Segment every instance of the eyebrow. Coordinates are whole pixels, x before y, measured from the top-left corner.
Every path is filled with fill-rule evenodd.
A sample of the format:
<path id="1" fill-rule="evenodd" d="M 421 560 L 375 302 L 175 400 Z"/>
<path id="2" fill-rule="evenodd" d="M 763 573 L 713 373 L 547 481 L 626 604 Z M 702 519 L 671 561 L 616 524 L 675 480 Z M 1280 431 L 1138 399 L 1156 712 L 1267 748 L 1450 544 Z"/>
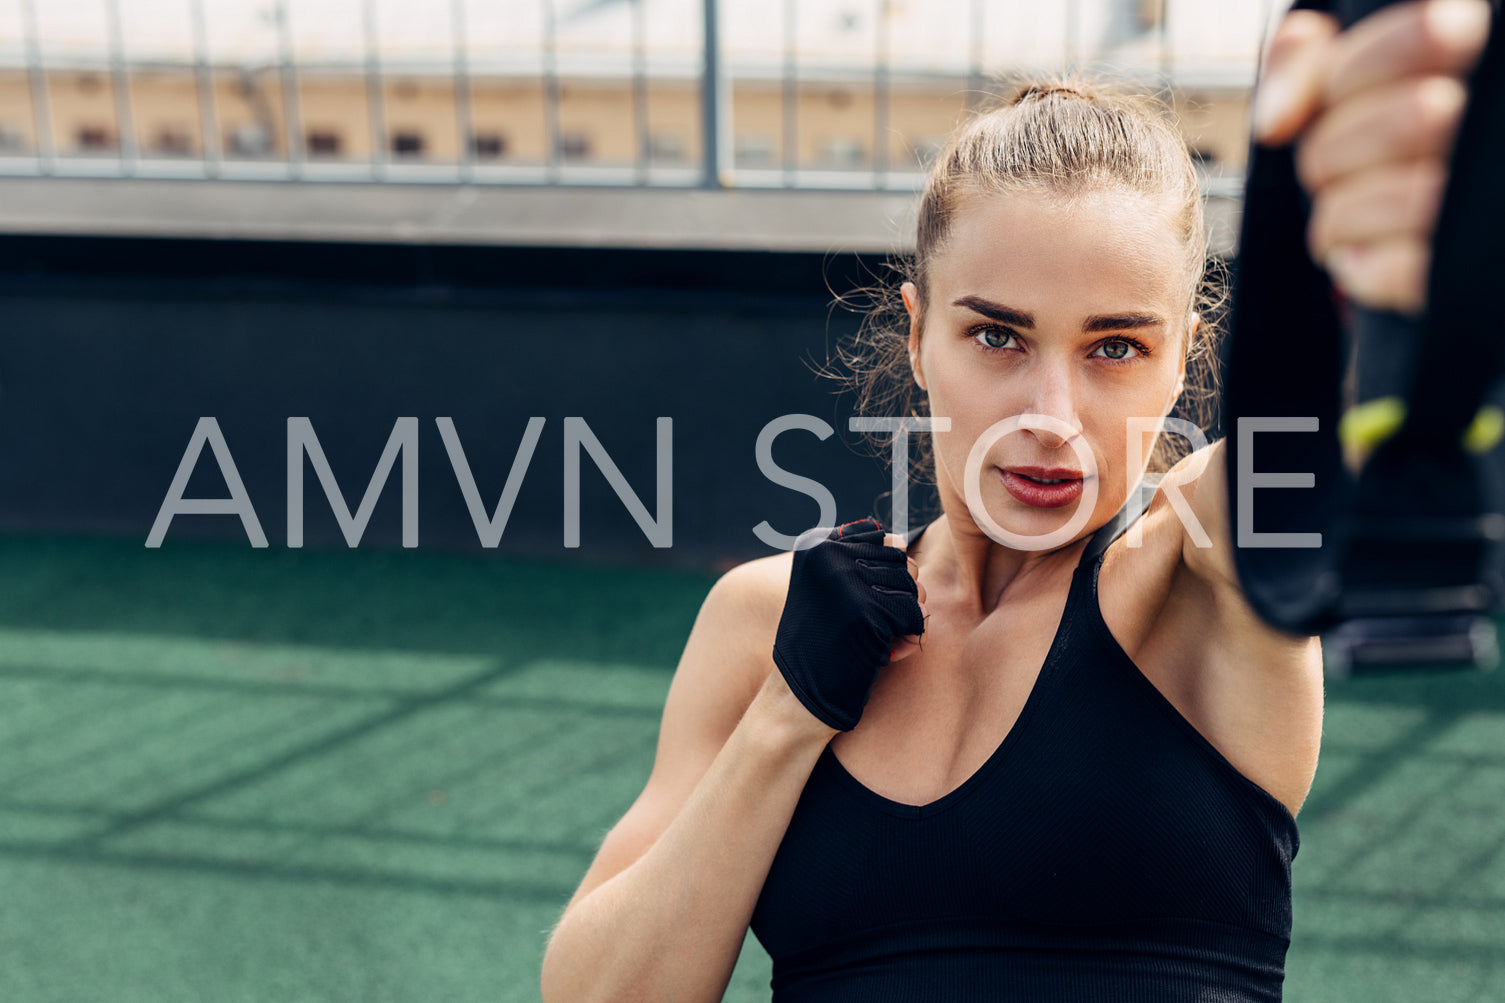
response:
<path id="1" fill-rule="evenodd" d="M 968 309 L 999 322 L 1026 329 L 1034 329 L 1034 318 L 1030 313 L 992 302 L 977 296 L 968 295 L 955 300 L 953 305 Z M 1090 332 L 1144 328 L 1164 325 L 1165 321 L 1160 315 L 1146 312 L 1129 312 L 1125 313 L 1088 316 L 1083 325 L 1083 331 Z"/>

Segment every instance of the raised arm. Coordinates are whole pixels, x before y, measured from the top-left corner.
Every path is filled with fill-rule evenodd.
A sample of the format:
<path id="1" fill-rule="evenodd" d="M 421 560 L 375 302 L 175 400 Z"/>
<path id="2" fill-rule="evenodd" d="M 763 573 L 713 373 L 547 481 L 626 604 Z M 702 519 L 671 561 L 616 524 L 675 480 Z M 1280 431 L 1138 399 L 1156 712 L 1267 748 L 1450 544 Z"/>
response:
<path id="1" fill-rule="evenodd" d="M 1424 311 L 1432 241 L 1458 129 L 1467 100 L 1467 82 L 1483 50 L 1490 24 L 1490 7 L 1484 0 L 1414 0 L 1384 8 L 1341 32 L 1333 16 L 1304 9 L 1289 13 L 1272 39 L 1268 64 L 1255 101 L 1255 139 L 1266 148 L 1294 144 L 1295 169 L 1312 202 L 1306 240 L 1313 260 L 1323 263 L 1338 290 L 1362 306 L 1414 314 Z M 1187 536 L 1183 563 L 1215 587 L 1237 587 L 1229 513 L 1251 500 L 1248 491 L 1229 499 L 1226 439 L 1196 453 L 1167 476 L 1168 487 L 1185 483 L 1192 510 L 1211 536 L 1212 547 L 1198 547 Z M 1310 345 L 1296 344 L 1278 327 L 1279 312 L 1260 316 L 1273 329 L 1252 331 L 1252 352 L 1234 352 L 1224 416 L 1227 435 L 1235 435 L 1242 418 L 1290 414 L 1307 390 L 1295 391 L 1281 377 L 1279 366 L 1300 366 Z M 1325 397 L 1304 414 L 1323 414 L 1337 398 L 1337 387 L 1322 386 Z M 1325 420 L 1311 436 L 1336 436 L 1332 421 Z M 1286 489 L 1281 501 L 1290 512 L 1293 490 Z"/>

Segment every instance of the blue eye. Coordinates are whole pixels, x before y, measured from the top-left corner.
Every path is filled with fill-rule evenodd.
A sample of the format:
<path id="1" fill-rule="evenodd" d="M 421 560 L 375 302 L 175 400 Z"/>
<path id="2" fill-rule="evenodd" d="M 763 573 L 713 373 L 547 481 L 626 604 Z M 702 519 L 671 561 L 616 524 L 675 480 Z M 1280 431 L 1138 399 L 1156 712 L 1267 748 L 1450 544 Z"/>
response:
<path id="1" fill-rule="evenodd" d="M 992 350 L 1002 349 L 1009 339 L 1016 337 L 1015 333 L 1009 329 L 996 327 L 982 327 L 973 331 L 971 336 L 984 348 Z"/>
<path id="2" fill-rule="evenodd" d="M 1127 365 L 1151 354 L 1149 348 L 1135 339 L 1128 337 L 1113 337 L 1102 342 L 1093 350 L 1093 356 L 1117 365 Z M 966 334 L 983 350 L 990 353 L 1020 350 L 1017 333 L 1010 328 L 988 325 L 972 329 Z M 1012 346 L 1008 343 L 1012 340 L 1017 343 Z"/>
<path id="3" fill-rule="evenodd" d="M 1131 343 L 1120 339 L 1115 339 L 1098 346 L 1106 352 L 1104 357 L 1116 360 L 1121 360 L 1133 357 L 1128 354 L 1131 350 L 1137 351 Z"/>

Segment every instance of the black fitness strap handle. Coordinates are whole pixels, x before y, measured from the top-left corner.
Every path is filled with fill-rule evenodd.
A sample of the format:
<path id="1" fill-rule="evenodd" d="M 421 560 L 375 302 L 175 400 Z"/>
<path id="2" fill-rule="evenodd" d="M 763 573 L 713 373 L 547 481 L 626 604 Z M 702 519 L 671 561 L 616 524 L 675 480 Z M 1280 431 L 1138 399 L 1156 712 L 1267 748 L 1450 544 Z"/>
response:
<path id="1" fill-rule="evenodd" d="M 1293 147 L 1251 147 L 1230 337 L 1225 350 L 1228 490 L 1236 569 L 1250 604 L 1272 627 L 1308 635 L 1336 629 L 1336 663 L 1388 659 L 1487 662 L 1493 657 L 1490 613 L 1501 606 L 1500 543 L 1505 537 L 1499 456 L 1481 454 L 1478 417 L 1505 364 L 1505 344 L 1486 302 L 1499 257 L 1490 250 L 1505 216 L 1505 190 L 1487 175 L 1505 158 L 1505 70 L 1498 0 L 1490 38 L 1473 79 L 1435 238 L 1426 317 L 1416 318 L 1340 304 L 1326 275 L 1308 255 L 1305 237 L 1310 205 L 1296 177 Z M 1339 422 L 1351 429 L 1388 412 L 1393 417 L 1356 473 L 1344 464 Z M 1300 0 L 1294 8 L 1333 12 L 1345 27 L 1387 4 L 1386 0 Z M 1281 472 L 1313 475 L 1306 490 L 1255 490 L 1276 455 Z M 1321 533 L 1321 547 L 1304 546 L 1301 536 Z M 1263 461 L 1247 455 L 1257 437 Z M 1345 377 L 1352 383 L 1351 400 L 1343 397 Z"/>

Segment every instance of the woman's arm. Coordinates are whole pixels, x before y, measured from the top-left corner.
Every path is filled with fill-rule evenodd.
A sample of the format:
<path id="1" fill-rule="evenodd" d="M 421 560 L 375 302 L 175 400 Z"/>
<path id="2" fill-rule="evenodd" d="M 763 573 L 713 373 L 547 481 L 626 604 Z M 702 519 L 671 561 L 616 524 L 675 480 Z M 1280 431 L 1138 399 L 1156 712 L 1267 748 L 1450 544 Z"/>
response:
<path id="1" fill-rule="evenodd" d="M 1171 585 L 1156 616 L 1157 628 L 1140 654 L 1148 661 L 1168 667 L 1166 695 L 1199 731 L 1243 774 L 1281 802 L 1293 816 L 1298 814 L 1314 780 L 1320 748 L 1324 695 L 1323 660 L 1320 637 L 1279 632 L 1260 618 L 1243 593 L 1233 563 L 1224 470 L 1226 440 L 1219 440 L 1189 456 L 1165 475 L 1145 517 L 1147 542 L 1163 541 Z M 1177 491 L 1186 501 L 1184 522 L 1169 502 Z"/>
<path id="2" fill-rule="evenodd" d="M 554 931 L 542 965 L 544 1003 L 590 1003 L 594 1001 L 720 1001 L 735 965 L 762 885 L 815 761 L 836 732 L 813 717 L 790 691 L 770 657 L 790 572 L 790 554 L 750 561 L 723 576 L 711 590 L 695 622 L 666 701 L 654 768 L 641 795 L 609 834 Z"/>
<path id="3" fill-rule="evenodd" d="M 1326 263 L 1335 285 L 1365 307 L 1415 313 L 1424 309 L 1431 245 L 1455 139 L 1467 99 L 1466 82 L 1485 47 L 1491 16 L 1486 0 L 1415 0 L 1387 7 L 1340 33 L 1332 16 L 1303 10 L 1289 13 L 1274 36 L 1255 112 L 1255 139 L 1272 147 L 1294 142 L 1298 174 L 1312 201 L 1307 240 L 1314 260 Z M 1216 591 L 1238 590 L 1230 528 L 1224 440 L 1189 456 L 1168 474 L 1163 485 L 1182 488 L 1213 546 L 1197 547 L 1191 533 L 1184 538 L 1183 563 Z M 1278 332 L 1270 332 L 1270 352 L 1288 352 L 1298 365 L 1301 346 L 1281 346 Z"/>
<path id="4" fill-rule="evenodd" d="M 1286 17 L 1271 46 L 1271 61 L 1256 104 L 1256 138 L 1270 146 L 1294 142 L 1297 172 L 1312 201 L 1308 240 L 1314 259 L 1325 262 L 1336 285 L 1361 305 L 1413 313 L 1424 309 L 1432 236 L 1466 94 L 1466 82 L 1487 38 L 1489 12 L 1482 0 L 1427 0 L 1388 7 L 1340 34 L 1329 16 L 1301 10 Z M 1244 594 L 1235 565 L 1225 439 L 1197 451 L 1167 474 L 1145 520 L 1160 532 L 1175 560 L 1174 585 L 1157 617 L 1177 627 L 1163 635 L 1178 639 L 1158 653 L 1177 668 L 1179 706 L 1243 773 L 1282 801 L 1294 816 L 1304 799 L 1316 768 L 1322 716 L 1322 659 L 1319 638 L 1275 630 L 1258 616 Z M 1283 344 L 1279 328 L 1261 332 L 1266 348 L 1299 361 L 1303 346 Z M 1223 417 L 1233 433 L 1241 416 L 1231 405 Z M 1240 520 L 1252 499 L 1239 488 Z M 1171 499 L 1179 492 L 1188 502 L 1172 511 Z"/>

